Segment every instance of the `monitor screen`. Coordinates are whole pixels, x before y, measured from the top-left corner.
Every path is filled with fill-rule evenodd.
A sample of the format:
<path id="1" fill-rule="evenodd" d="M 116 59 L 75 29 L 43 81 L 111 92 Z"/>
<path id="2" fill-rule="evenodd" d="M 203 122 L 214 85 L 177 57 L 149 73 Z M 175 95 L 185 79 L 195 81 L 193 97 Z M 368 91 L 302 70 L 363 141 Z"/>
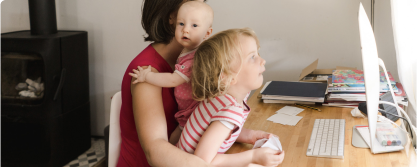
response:
<path id="1" fill-rule="evenodd" d="M 379 61 L 376 44 L 372 28 L 362 4 L 360 4 L 359 12 L 358 16 L 360 37 L 361 45 L 362 59 L 364 75 L 367 106 L 369 128 L 370 132 L 370 139 L 373 139 L 375 135 L 377 118 L 378 109 L 379 101 Z M 372 152 L 375 153 L 373 145 L 375 144 L 374 140 L 370 140 L 371 148 Z"/>

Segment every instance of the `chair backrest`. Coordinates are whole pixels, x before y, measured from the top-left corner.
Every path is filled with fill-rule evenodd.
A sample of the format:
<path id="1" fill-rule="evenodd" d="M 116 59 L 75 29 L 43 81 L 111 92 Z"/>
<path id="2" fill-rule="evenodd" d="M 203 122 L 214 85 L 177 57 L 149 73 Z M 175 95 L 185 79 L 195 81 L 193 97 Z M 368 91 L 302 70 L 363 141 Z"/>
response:
<path id="1" fill-rule="evenodd" d="M 108 167 L 116 167 L 118 161 L 120 150 L 121 141 L 120 122 L 120 112 L 122 101 L 121 97 L 121 93 L 119 90 L 113 97 L 111 101 L 110 115 L 109 138 L 109 148 Z"/>

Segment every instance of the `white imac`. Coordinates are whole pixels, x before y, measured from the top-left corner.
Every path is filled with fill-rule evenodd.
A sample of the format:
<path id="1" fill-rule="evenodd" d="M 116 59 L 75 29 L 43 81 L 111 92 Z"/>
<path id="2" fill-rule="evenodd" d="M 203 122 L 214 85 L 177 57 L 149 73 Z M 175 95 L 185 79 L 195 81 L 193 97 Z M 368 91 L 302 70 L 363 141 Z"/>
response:
<path id="1" fill-rule="evenodd" d="M 416 127 L 413 125 L 417 125 L 417 46 L 417 22 L 414 20 L 417 20 L 417 3 L 413 0 L 391 0 L 391 12 L 392 26 L 395 48 L 396 53 L 398 74 L 400 81 L 403 86 L 408 98 L 407 114 L 410 118 L 411 126 L 413 129 L 413 146 L 416 148 L 417 146 L 417 136 L 415 132 L 417 131 Z M 414 150 L 417 154 L 417 149 Z"/>
<path id="2" fill-rule="evenodd" d="M 370 144 L 371 152 L 375 154 L 378 153 L 397 151 L 404 149 L 404 146 L 382 146 L 377 140 L 375 136 L 376 130 L 377 121 L 378 107 L 379 103 L 387 103 L 379 101 L 380 88 L 380 77 L 379 66 L 381 65 L 385 72 L 385 76 L 388 76 L 383 62 L 382 60 L 378 58 L 376 43 L 371 25 L 363 7 L 361 2 L 360 4 L 358 17 L 361 47 L 363 67 L 365 84 L 366 95 L 367 109 L 367 113 L 370 138 Z M 393 97 L 395 105 L 398 111 L 400 110 L 394 97 Z M 391 95 L 394 96 L 394 94 L 390 86 Z M 389 86 L 391 84 L 388 78 Z"/>

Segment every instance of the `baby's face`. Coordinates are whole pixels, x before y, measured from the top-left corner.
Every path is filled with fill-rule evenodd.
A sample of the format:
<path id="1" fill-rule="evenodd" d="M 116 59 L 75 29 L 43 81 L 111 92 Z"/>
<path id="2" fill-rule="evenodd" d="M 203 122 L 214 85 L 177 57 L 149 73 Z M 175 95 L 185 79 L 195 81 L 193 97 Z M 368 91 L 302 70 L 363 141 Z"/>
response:
<path id="1" fill-rule="evenodd" d="M 212 16 L 209 14 L 207 14 L 207 10 L 202 10 L 197 6 L 187 5 L 180 8 L 178 13 L 175 33 L 175 37 L 178 42 L 188 50 L 191 50 L 196 48 L 202 43 L 204 39 L 208 38 L 211 33 L 211 24 Z"/>

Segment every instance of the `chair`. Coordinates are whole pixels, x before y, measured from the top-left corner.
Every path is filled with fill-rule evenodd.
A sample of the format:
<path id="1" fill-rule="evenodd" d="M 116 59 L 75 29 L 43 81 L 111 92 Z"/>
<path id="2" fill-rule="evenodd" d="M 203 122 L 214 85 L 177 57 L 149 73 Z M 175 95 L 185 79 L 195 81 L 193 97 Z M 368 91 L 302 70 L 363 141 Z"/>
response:
<path id="1" fill-rule="evenodd" d="M 114 167 L 118 164 L 117 163 L 119 157 L 121 141 L 120 122 L 120 112 L 122 101 L 121 97 L 121 93 L 119 90 L 113 97 L 111 101 L 110 114 L 109 140 L 108 163 L 108 167 Z"/>

